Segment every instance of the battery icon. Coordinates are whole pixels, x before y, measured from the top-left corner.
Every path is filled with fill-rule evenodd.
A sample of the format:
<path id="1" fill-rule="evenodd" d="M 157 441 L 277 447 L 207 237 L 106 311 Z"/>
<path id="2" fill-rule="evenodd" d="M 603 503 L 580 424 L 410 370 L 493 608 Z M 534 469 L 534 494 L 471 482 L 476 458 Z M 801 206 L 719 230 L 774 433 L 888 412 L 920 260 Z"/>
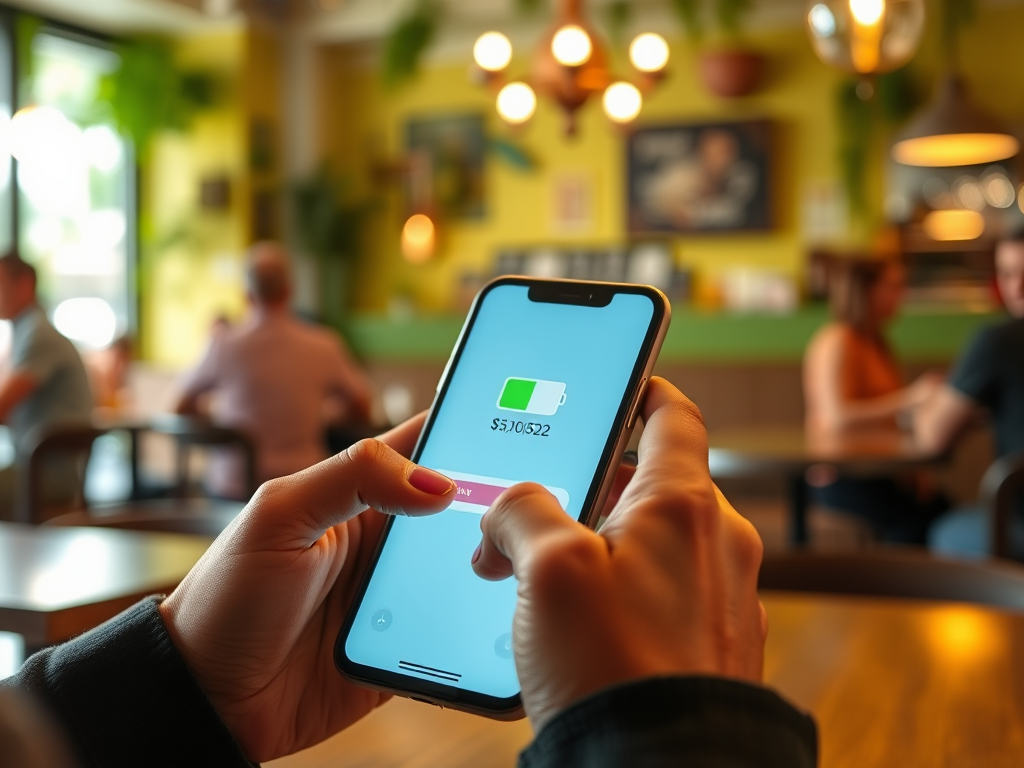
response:
<path id="1" fill-rule="evenodd" d="M 553 415 L 566 401 L 565 384 L 560 382 L 510 377 L 506 379 L 497 403 L 499 409 L 523 412 L 539 415 Z"/>

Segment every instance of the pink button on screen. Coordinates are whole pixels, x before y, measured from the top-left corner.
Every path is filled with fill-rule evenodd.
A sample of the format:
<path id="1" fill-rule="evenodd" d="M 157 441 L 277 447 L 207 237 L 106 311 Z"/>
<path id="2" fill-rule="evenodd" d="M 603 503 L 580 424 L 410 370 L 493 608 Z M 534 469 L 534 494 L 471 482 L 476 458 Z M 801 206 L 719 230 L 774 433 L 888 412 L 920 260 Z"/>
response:
<path id="1" fill-rule="evenodd" d="M 457 501 L 489 507 L 506 488 L 499 486 L 485 484 L 461 480 L 455 480 L 457 488 L 456 495 Z"/>

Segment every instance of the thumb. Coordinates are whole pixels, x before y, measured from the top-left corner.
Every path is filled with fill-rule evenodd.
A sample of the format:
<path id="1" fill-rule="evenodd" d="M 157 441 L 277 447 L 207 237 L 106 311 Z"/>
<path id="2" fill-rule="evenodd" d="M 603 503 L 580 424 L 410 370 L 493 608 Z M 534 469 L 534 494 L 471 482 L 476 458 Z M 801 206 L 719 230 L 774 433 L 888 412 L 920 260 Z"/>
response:
<path id="1" fill-rule="evenodd" d="M 440 474 L 409 461 L 383 442 L 375 439 L 365 439 L 336 455 L 303 471 L 263 484 L 250 504 L 249 523 L 254 529 L 281 539 L 291 545 L 301 543 L 308 548 L 329 529 L 352 518 L 369 508 L 393 515 L 418 515 L 435 513 L 446 508 L 454 497 L 455 483 Z"/>
<path id="2" fill-rule="evenodd" d="M 523 483 L 511 487 L 500 495 L 481 520 L 482 542 L 473 556 L 473 570 L 481 577 L 490 580 L 500 580 L 514 574 L 519 578 L 528 570 L 533 555 L 544 548 L 545 543 L 566 537 L 590 533 L 567 515 L 553 495 L 540 485 L 532 483 Z"/>

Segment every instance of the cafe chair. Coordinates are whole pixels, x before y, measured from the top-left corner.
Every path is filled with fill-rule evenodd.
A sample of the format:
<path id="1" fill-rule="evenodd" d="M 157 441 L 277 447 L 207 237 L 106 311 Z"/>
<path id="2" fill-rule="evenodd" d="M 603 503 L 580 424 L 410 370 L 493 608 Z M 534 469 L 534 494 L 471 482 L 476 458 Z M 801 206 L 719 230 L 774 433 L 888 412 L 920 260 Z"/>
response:
<path id="1" fill-rule="evenodd" d="M 26 437 L 27 449 L 19 467 L 20 482 L 16 505 L 18 521 L 37 525 L 72 510 L 77 511 L 85 508 L 85 469 L 95 441 L 107 431 L 90 425 L 69 425 L 50 425 L 38 428 Z M 59 494 L 54 494 L 54 479 L 59 476 L 62 486 Z"/>
<path id="2" fill-rule="evenodd" d="M 1015 509 L 1024 508 L 1024 452 L 998 458 L 988 469 L 980 482 L 979 503 L 988 515 L 990 530 L 991 553 L 996 557 L 1007 558 L 1020 557 L 1021 553 L 1013 551 L 1011 532 L 1014 519 Z"/>
<path id="3" fill-rule="evenodd" d="M 240 431 L 215 426 L 202 420 L 186 417 L 169 416 L 157 418 L 144 431 L 167 435 L 176 441 L 176 477 L 172 496 L 168 498 L 133 500 L 123 503 L 99 506 L 89 505 L 83 496 L 79 509 L 47 520 L 47 524 L 53 526 L 91 526 L 146 531 L 192 534 L 215 537 L 228 526 L 244 507 L 245 501 L 206 498 L 193 494 L 194 487 L 189 474 L 191 452 L 196 448 L 223 447 L 239 449 L 243 457 L 246 486 L 250 496 L 256 489 L 255 449 L 250 439 Z"/>
<path id="4" fill-rule="evenodd" d="M 852 554 L 799 552 L 764 557 L 759 577 L 759 590 L 818 593 L 975 603 L 1024 611 L 1024 567 L 1011 563 L 988 561 L 972 561 L 937 558 L 917 549 L 885 547 Z"/>
<path id="5" fill-rule="evenodd" d="M 232 449 L 239 452 L 242 458 L 244 479 L 244 499 L 251 498 L 258 488 L 255 447 L 253 441 L 241 430 L 215 425 L 204 418 L 166 414 L 155 418 L 148 427 L 149 432 L 166 435 L 176 442 L 176 473 L 174 495 L 182 499 L 192 494 L 193 484 L 190 477 L 191 455 L 196 448 Z"/>

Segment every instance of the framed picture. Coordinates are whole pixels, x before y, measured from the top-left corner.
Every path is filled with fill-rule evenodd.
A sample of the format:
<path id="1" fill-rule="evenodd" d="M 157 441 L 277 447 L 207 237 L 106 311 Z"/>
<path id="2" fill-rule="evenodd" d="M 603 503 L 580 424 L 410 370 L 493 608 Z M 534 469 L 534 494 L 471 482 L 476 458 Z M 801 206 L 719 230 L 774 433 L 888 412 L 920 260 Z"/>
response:
<path id="1" fill-rule="evenodd" d="M 766 120 L 737 122 L 690 124 L 637 129 L 629 138 L 627 148 L 628 226 L 632 234 L 666 233 L 700 233 L 762 231 L 772 228 L 771 189 L 772 122 Z"/>
<path id="2" fill-rule="evenodd" d="M 445 216 L 457 218 L 481 218 L 485 215 L 484 172 L 486 145 L 483 116 L 478 114 L 412 118 L 407 124 L 406 145 L 408 167 L 407 182 L 407 208 L 411 212 L 440 210 Z"/>

